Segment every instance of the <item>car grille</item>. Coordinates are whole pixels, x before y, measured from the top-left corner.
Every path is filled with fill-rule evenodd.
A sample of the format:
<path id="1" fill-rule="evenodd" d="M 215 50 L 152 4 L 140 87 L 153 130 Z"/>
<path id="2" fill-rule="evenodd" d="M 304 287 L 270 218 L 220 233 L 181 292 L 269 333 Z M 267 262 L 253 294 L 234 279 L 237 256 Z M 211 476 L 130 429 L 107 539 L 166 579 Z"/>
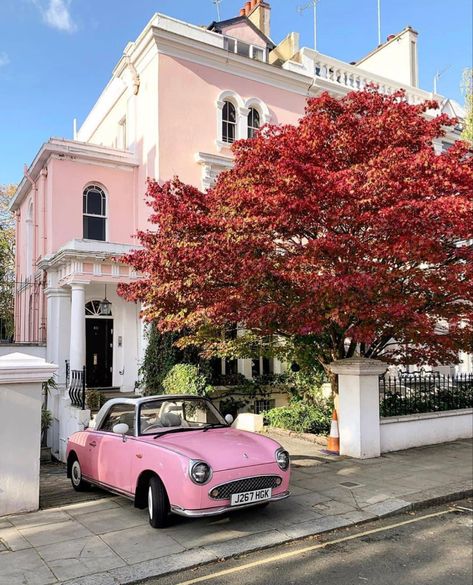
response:
<path id="1" fill-rule="evenodd" d="M 230 499 L 231 495 L 235 493 L 245 492 L 267 488 L 273 488 L 278 487 L 281 483 L 281 478 L 277 476 L 258 476 L 234 481 L 214 487 L 209 491 L 210 498 L 219 500 Z M 218 490 L 218 495 L 211 495 L 216 490 Z"/>

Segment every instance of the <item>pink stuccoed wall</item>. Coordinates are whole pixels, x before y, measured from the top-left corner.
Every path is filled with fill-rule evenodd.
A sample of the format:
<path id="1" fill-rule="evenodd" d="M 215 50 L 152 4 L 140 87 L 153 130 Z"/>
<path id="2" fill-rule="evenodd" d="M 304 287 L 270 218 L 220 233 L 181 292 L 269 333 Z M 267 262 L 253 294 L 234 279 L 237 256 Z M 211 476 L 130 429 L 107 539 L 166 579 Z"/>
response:
<path id="1" fill-rule="evenodd" d="M 166 82 L 160 84 L 159 101 L 159 160 L 160 180 L 166 180 L 178 174 L 182 181 L 201 187 L 201 168 L 194 160 L 195 153 L 201 152 L 231 156 L 230 148 L 225 148 L 220 154 L 216 147 L 217 131 L 217 112 L 216 101 L 223 90 L 232 90 L 239 94 L 243 100 L 254 97 L 261 99 L 269 108 L 273 123 L 296 123 L 303 113 L 306 101 L 304 96 L 255 81 L 240 77 L 208 67 L 168 56 L 159 55 L 159 77 Z M 182 89 L 189 88 L 187 92 Z"/>
<path id="2" fill-rule="evenodd" d="M 32 190 L 20 207 L 19 228 L 17 232 L 17 274 L 25 276 L 32 272 L 27 268 L 27 219 L 30 200 L 33 204 L 33 220 L 34 230 L 33 252 L 31 256 L 33 263 L 45 255 L 54 253 L 70 240 L 83 238 L 83 191 L 86 185 L 93 183 L 103 187 L 107 195 L 107 215 L 108 241 L 122 243 L 136 243 L 132 236 L 137 230 L 136 210 L 134 203 L 136 198 L 134 171 L 82 163 L 69 160 L 51 159 L 47 168 L 47 176 L 42 176 L 37 182 L 37 191 Z"/>

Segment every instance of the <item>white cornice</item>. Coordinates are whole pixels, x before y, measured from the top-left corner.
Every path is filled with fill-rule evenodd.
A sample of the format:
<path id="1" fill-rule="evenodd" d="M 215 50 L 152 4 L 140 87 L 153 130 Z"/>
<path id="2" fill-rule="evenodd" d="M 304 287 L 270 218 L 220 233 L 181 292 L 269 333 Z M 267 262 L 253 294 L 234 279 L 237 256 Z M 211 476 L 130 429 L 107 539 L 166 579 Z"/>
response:
<path id="1" fill-rule="evenodd" d="M 17 352 L 0 357 L 0 371 L 2 383 L 12 384 L 27 383 L 37 383 L 44 382 L 51 378 L 57 370 L 58 366 L 47 362 L 44 359 Z"/>
<path id="2" fill-rule="evenodd" d="M 62 246 L 56 253 L 43 257 L 38 263 L 38 268 L 45 270 L 53 267 L 55 268 L 71 260 L 77 259 L 83 262 L 85 260 L 99 260 L 101 261 L 115 257 L 119 257 L 141 248 L 141 246 L 128 244 L 79 239 L 74 239 Z"/>
<path id="3" fill-rule="evenodd" d="M 285 70 L 279 67 L 228 52 L 224 48 L 220 48 L 178 35 L 170 31 L 154 28 L 154 36 L 159 53 L 167 55 L 216 69 L 245 79 L 249 79 L 302 95 L 306 95 L 312 78 L 305 72 L 301 74 Z"/>

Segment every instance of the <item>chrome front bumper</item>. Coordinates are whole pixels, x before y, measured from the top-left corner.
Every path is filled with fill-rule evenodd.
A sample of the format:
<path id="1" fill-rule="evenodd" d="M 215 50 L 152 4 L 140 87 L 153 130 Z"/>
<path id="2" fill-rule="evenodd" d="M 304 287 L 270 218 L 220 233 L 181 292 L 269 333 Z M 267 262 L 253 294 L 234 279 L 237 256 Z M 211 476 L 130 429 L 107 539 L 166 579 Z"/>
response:
<path id="1" fill-rule="evenodd" d="M 236 506 L 232 506 L 228 505 L 215 508 L 211 508 L 195 510 L 189 510 L 176 506 L 171 505 L 171 512 L 181 516 L 195 518 L 219 515 L 226 512 L 239 510 L 285 499 L 291 495 L 289 491 L 284 492 L 284 493 L 273 496 L 269 499 L 249 504 L 244 504 Z"/>

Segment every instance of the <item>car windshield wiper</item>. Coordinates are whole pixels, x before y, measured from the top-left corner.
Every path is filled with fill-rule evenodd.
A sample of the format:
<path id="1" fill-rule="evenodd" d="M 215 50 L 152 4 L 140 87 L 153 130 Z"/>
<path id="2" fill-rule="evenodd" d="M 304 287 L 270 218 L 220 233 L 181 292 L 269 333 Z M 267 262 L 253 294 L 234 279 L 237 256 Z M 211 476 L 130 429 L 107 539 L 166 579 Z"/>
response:
<path id="1" fill-rule="evenodd" d="M 166 434 L 173 433 L 190 431 L 201 430 L 201 428 L 199 427 L 179 427 L 181 428 L 177 428 L 165 430 L 159 433 L 155 434 L 153 438 L 155 439 L 162 436 Z"/>
<path id="2" fill-rule="evenodd" d="M 212 423 L 205 425 L 203 428 L 203 432 L 205 432 L 212 428 L 228 428 L 228 424 L 218 423 Z"/>

